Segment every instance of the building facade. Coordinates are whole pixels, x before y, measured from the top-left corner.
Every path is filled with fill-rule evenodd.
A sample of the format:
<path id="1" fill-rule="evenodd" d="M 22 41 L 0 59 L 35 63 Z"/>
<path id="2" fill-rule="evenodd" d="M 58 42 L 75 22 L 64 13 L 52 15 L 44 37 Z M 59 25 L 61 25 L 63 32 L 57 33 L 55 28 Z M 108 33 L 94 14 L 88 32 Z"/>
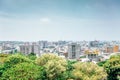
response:
<path id="1" fill-rule="evenodd" d="M 68 58 L 71 59 L 79 59 L 80 53 L 80 49 L 81 51 L 80 45 L 76 43 L 72 43 L 68 45 Z"/>
<path id="2" fill-rule="evenodd" d="M 40 46 L 38 45 L 31 45 L 32 47 L 32 53 L 34 53 L 38 56 L 40 56 Z"/>
<path id="3" fill-rule="evenodd" d="M 48 42 L 46 41 L 39 41 L 40 48 L 43 49 L 48 47 Z"/>
<path id="4" fill-rule="evenodd" d="M 119 46 L 117 45 L 116 44 L 113 48 L 113 52 L 119 52 Z"/>
<path id="5" fill-rule="evenodd" d="M 28 45 L 20 45 L 20 52 L 27 55 L 28 53 L 29 55 L 32 51 L 32 46 Z"/>
<path id="6" fill-rule="evenodd" d="M 39 45 L 31 44 L 33 45 L 20 45 L 20 52 L 26 55 L 30 54 L 31 53 L 35 53 L 35 54 L 40 56 L 40 49 Z"/>

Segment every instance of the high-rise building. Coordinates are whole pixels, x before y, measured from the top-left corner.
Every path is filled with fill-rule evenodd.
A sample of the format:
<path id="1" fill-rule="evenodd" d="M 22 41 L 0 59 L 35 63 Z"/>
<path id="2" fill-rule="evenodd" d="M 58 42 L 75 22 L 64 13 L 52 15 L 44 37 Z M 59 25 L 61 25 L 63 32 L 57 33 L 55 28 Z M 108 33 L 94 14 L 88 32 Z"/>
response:
<path id="1" fill-rule="evenodd" d="M 34 53 L 38 56 L 40 56 L 40 49 L 39 45 L 31 45 L 32 47 L 32 53 Z"/>
<path id="2" fill-rule="evenodd" d="M 68 58 L 71 59 L 79 59 L 80 53 L 81 48 L 79 44 L 75 43 L 72 43 L 68 45 Z"/>
<path id="3" fill-rule="evenodd" d="M 20 52 L 27 55 L 28 53 L 29 55 L 32 51 L 32 46 L 28 45 L 20 45 Z"/>
<path id="4" fill-rule="evenodd" d="M 32 45 L 28 44 L 29 45 L 20 45 L 20 52 L 26 54 L 26 55 L 31 53 L 35 53 L 35 54 L 40 56 L 40 49 L 39 45 L 33 44 Z"/>
<path id="5" fill-rule="evenodd" d="M 94 40 L 96 41 L 90 41 L 89 46 L 92 47 L 99 47 L 99 41 Z"/>
<path id="6" fill-rule="evenodd" d="M 39 41 L 40 48 L 43 49 L 48 47 L 48 42 L 46 41 Z"/>

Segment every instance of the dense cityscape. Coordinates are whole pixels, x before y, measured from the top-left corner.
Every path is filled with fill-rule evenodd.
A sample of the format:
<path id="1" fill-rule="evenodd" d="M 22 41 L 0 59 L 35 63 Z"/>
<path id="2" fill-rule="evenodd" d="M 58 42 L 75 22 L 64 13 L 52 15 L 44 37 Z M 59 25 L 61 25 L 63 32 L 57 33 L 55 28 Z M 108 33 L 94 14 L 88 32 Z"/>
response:
<path id="1" fill-rule="evenodd" d="M 38 57 L 44 54 L 50 53 L 55 54 L 61 57 L 63 57 L 67 59 L 74 60 L 82 60 L 80 61 L 85 62 L 92 61 L 96 63 L 100 61 L 104 61 L 110 58 L 111 55 L 116 53 L 116 54 L 118 53 L 119 55 L 120 49 L 120 42 L 118 41 L 103 41 L 96 40 L 92 41 L 79 41 L 75 42 L 71 41 L 60 41 L 52 42 L 46 41 L 30 42 L 14 41 L 1 41 L 0 44 L 0 53 L 11 54 L 19 53 L 23 53 L 23 54 L 27 55 L 31 53 L 35 53 Z"/>

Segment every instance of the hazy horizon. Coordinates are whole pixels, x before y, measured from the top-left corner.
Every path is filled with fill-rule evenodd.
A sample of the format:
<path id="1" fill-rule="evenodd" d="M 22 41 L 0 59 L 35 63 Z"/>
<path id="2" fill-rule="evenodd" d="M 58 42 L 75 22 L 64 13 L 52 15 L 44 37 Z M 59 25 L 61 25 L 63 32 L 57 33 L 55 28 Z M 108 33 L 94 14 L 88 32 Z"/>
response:
<path id="1" fill-rule="evenodd" d="M 120 0 L 0 0 L 0 41 L 31 41 L 46 40 L 51 41 L 66 40 L 75 41 L 88 40 L 86 41 L 93 40 L 120 40 L 119 33 L 120 35 Z"/>

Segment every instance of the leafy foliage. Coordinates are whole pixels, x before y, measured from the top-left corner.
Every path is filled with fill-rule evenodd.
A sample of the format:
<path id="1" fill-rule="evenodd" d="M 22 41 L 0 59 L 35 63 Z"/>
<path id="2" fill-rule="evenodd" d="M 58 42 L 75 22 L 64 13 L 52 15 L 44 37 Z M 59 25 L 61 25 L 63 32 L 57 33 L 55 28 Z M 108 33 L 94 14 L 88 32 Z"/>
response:
<path id="1" fill-rule="evenodd" d="M 5 69 L 3 64 L 0 64 L 0 78 L 3 73 Z"/>
<path id="2" fill-rule="evenodd" d="M 36 53 L 30 53 L 27 57 L 32 60 L 35 60 L 37 58 L 35 54 Z"/>
<path id="3" fill-rule="evenodd" d="M 103 69 L 104 68 L 102 68 L 97 65 L 93 63 L 86 63 L 78 62 L 73 65 L 74 69 L 73 69 L 72 73 L 74 77 L 74 79 L 79 80 L 101 80 L 106 79 L 107 74 L 106 73 Z"/>
<path id="4" fill-rule="evenodd" d="M 15 55 L 11 55 L 6 58 L 4 62 L 0 68 L 0 76 L 7 70 L 15 65 L 25 62 L 30 63 L 32 62 L 33 63 L 31 60 L 24 56 L 19 54 L 13 54 Z"/>
<path id="5" fill-rule="evenodd" d="M 62 58 L 57 56 L 58 55 L 50 54 L 45 54 L 43 55 L 39 58 L 37 58 L 36 63 L 41 66 L 44 66 L 46 71 L 46 78 L 50 80 L 55 80 L 59 78 L 61 78 L 59 79 L 63 78 L 62 73 L 63 75 L 66 70 L 67 63 L 65 59 Z"/>
<path id="6" fill-rule="evenodd" d="M 6 59 L 9 55 L 10 54 L 6 54 L 0 53 L 0 63 L 4 63 Z"/>
<path id="7" fill-rule="evenodd" d="M 67 77 L 67 79 L 72 79 L 73 77 L 72 73 L 73 69 L 74 69 L 73 64 L 77 63 L 77 61 L 72 61 L 68 60 L 67 63 L 67 67 L 66 74 L 65 74 Z"/>
<path id="8" fill-rule="evenodd" d="M 6 68 L 10 68 L 12 66 L 20 63 L 27 62 L 29 63 L 32 62 L 31 60 L 24 56 L 17 54 L 13 55 L 12 55 L 8 57 L 4 63 L 4 66 L 5 64 Z"/>
<path id="9" fill-rule="evenodd" d="M 105 66 L 103 65 L 108 61 L 106 60 L 107 61 L 102 61 L 97 63 L 97 65 L 99 65 L 101 67 Z"/>
<path id="10" fill-rule="evenodd" d="M 8 57 L 10 55 L 8 54 L 0 53 L 0 57 Z"/>
<path id="11" fill-rule="evenodd" d="M 21 63 L 19 64 L 18 64 L 13 67 L 12 67 L 5 72 L 3 74 L 1 79 L 6 80 L 39 80 L 37 79 L 41 80 L 42 76 L 41 73 L 42 75 L 42 69 L 43 71 L 42 67 L 36 65 L 32 63 Z"/>
<path id="12" fill-rule="evenodd" d="M 119 80 L 120 74 L 120 55 L 115 55 L 113 56 L 108 60 L 104 66 L 104 67 L 106 70 L 108 74 L 108 80 Z"/>
<path id="13" fill-rule="evenodd" d="M 119 76 L 118 76 L 120 72 L 119 67 L 120 67 L 119 64 L 120 64 L 119 61 L 120 61 L 118 57 L 116 59 L 116 56 L 111 58 L 109 61 L 99 63 L 100 67 L 97 65 L 93 63 L 84 63 L 76 61 L 70 61 L 60 57 L 54 54 L 45 54 L 41 56 L 38 58 L 36 58 L 35 54 L 32 53 L 28 55 L 27 56 L 22 54 L 13 54 L 5 56 L 6 55 L 1 55 L 4 56 L 6 58 L 2 64 L 0 64 L 0 80 L 101 80 L 106 79 L 106 77 L 107 75 L 102 66 L 103 66 L 105 62 L 105 65 L 108 65 L 106 66 L 104 66 L 109 76 L 114 73 L 110 73 L 112 72 L 117 72 L 114 74 L 117 74 L 116 78 L 119 78 Z"/>

